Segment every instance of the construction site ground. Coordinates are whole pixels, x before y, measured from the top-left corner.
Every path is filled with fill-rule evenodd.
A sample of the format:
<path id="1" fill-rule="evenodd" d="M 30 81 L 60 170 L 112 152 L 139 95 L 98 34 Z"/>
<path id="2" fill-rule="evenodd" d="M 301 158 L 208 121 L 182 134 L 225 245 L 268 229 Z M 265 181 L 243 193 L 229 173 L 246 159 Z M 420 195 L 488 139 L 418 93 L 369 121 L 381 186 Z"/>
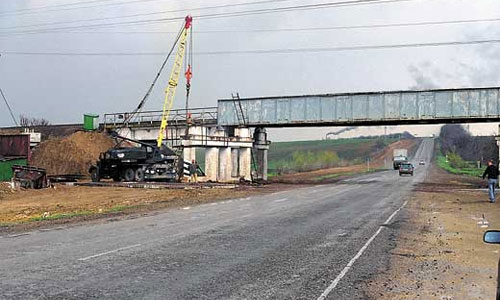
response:
<path id="1" fill-rule="evenodd" d="M 261 193 L 267 193 L 300 187 L 309 184 L 318 184 L 333 183 L 351 176 L 367 172 L 366 165 L 354 165 L 293 174 L 274 177 L 269 185 L 240 185 L 235 188 L 208 188 L 198 185 L 182 185 L 182 188 L 161 189 L 153 188 L 132 188 L 112 186 L 101 187 L 77 186 L 68 186 L 56 183 L 52 188 L 41 190 L 23 190 L 13 191 L 9 188 L 7 183 L 0 183 L 0 232 L 22 231 L 40 227 L 75 223 L 110 218 L 134 216 L 172 208 L 178 208 L 228 199 L 240 198 Z M 391 162 L 393 149 L 398 148 L 414 149 L 418 142 L 414 140 L 402 140 L 392 144 L 376 155 L 372 163 L 372 171 L 382 168 L 387 161 Z"/>
<path id="2" fill-rule="evenodd" d="M 293 187 L 289 185 L 261 185 L 253 186 L 245 185 L 234 188 L 204 188 L 198 185 L 183 189 L 158 189 L 115 187 L 98 187 L 55 185 L 51 188 L 42 190 L 26 190 L 12 191 L 4 183 L 0 189 L 0 232 L 22 231 L 40 227 L 74 223 L 111 218 L 133 216 L 151 213 L 165 209 L 180 208 L 229 199 L 240 198 L 261 193 L 269 193 Z"/>
<path id="3" fill-rule="evenodd" d="M 485 182 L 479 178 L 451 175 L 433 166 L 424 183 L 417 185 L 400 221 L 389 226 L 394 238 L 394 243 L 389 265 L 373 278 L 365 282 L 364 290 L 370 299 L 389 299 L 393 300 L 408 299 L 433 299 L 446 300 L 465 299 L 469 300 L 480 299 L 495 299 L 498 261 L 500 246 L 484 244 L 481 237 L 487 229 L 500 229 L 500 203 L 490 204 L 488 200 Z"/>

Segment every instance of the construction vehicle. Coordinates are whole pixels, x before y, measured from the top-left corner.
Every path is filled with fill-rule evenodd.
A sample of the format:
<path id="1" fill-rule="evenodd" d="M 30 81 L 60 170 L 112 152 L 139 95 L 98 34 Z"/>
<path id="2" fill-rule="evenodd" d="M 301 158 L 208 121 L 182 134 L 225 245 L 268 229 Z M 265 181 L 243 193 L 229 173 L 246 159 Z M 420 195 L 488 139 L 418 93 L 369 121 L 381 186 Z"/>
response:
<path id="1" fill-rule="evenodd" d="M 112 131 L 111 135 L 115 138 L 141 145 L 141 147 L 125 147 L 113 148 L 101 154 L 96 164 L 90 167 L 89 171 L 93 182 L 98 182 L 102 179 L 113 179 L 114 181 L 139 182 L 150 180 L 178 181 L 183 169 L 183 165 L 179 159 L 179 156 L 171 149 L 163 145 L 161 147 L 120 136 L 116 133 Z"/>
<path id="2" fill-rule="evenodd" d="M 408 160 L 408 153 L 407 149 L 394 149 L 393 152 L 393 166 L 394 170 L 398 170 L 401 164 L 407 162 Z"/>
<path id="3" fill-rule="evenodd" d="M 142 142 L 124 137 L 115 132 L 111 136 L 123 140 L 141 145 L 139 147 L 125 148 L 115 147 L 101 154 L 99 160 L 90 170 L 92 181 L 98 181 L 104 178 L 111 178 L 116 181 L 128 181 L 163 180 L 176 181 L 181 179 L 184 174 L 185 162 L 171 149 L 164 145 L 164 141 L 170 113 L 172 108 L 179 79 L 183 63 L 188 47 L 187 43 L 189 34 L 191 30 L 192 20 L 192 16 L 187 16 L 174 44 L 171 51 L 163 63 L 149 90 L 141 101 L 135 111 L 127 118 L 127 122 L 144 106 L 145 102 L 150 94 L 175 46 L 178 46 L 165 94 L 160 128 L 156 145 Z M 186 102 L 189 96 L 192 75 L 191 64 L 192 56 L 190 51 L 186 66 L 185 74 L 186 80 Z"/>

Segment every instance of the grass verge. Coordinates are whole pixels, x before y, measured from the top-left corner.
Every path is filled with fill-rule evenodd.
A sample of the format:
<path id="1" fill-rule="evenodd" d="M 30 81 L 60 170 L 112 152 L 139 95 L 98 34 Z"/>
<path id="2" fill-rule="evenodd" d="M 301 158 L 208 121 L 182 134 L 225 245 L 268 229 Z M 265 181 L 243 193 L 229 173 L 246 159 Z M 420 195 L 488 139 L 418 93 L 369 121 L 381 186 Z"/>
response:
<path id="1" fill-rule="evenodd" d="M 483 169 L 473 168 L 456 168 L 450 165 L 450 164 L 443 155 L 439 154 L 437 157 L 436 161 L 438 166 L 444 170 L 452 174 L 463 175 L 465 175 L 475 177 L 481 177 L 483 173 Z"/>
<path id="2" fill-rule="evenodd" d="M 44 221 L 55 220 L 63 219 L 81 216 L 85 216 L 94 214 L 96 212 L 88 211 L 80 211 L 82 212 L 64 213 L 60 213 L 43 216 L 36 216 L 29 219 L 28 218 L 28 222 Z"/>
<path id="3" fill-rule="evenodd" d="M 27 222 L 53 221 L 54 220 L 67 219 L 77 217 L 94 215 L 101 214 L 109 214 L 122 212 L 129 209 L 133 209 L 139 207 L 138 205 L 128 206 L 120 205 L 116 205 L 109 209 L 98 211 L 85 211 L 65 213 L 60 213 L 52 214 L 44 216 L 36 216 L 28 219 Z M 11 223 L 4 223 L 4 225 L 10 225 L 20 223 L 18 222 Z"/>

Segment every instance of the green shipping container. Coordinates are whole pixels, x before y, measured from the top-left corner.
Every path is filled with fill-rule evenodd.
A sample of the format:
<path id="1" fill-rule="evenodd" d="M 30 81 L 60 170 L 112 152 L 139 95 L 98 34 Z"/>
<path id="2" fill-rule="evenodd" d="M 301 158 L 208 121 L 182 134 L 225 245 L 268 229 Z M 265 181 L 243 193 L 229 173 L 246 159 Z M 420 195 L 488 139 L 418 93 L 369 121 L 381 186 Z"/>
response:
<path id="1" fill-rule="evenodd" d="M 97 129 L 98 129 L 99 123 L 98 121 L 99 115 L 95 114 L 84 114 L 84 130 L 89 131 L 93 131 Z"/>
<path id="2" fill-rule="evenodd" d="M 10 181 L 13 175 L 11 166 L 15 165 L 21 165 L 26 166 L 27 164 L 27 159 L 25 158 L 11 158 L 13 159 L 0 160 L 0 182 L 3 181 Z"/>

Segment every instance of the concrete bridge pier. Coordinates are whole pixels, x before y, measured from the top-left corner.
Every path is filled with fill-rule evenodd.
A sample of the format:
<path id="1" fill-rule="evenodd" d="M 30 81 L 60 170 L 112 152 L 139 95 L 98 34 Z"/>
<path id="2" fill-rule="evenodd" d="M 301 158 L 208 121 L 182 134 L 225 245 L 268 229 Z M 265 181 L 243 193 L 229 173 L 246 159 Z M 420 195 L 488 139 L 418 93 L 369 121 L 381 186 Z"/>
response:
<path id="1" fill-rule="evenodd" d="M 235 181 L 240 179 L 251 180 L 251 151 L 253 144 L 249 128 L 233 128 L 193 126 L 188 128 L 188 134 L 184 135 L 181 142 L 184 152 L 184 160 L 190 160 L 195 159 L 195 148 L 205 148 L 205 177 L 200 180 L 212 181 L 227 182 Z"/>
<path id="2" fill-rule="evenodd" d="M 246 146 L 244 147 L 239 146 L 238 151 L 238 170 L 237 177 L 248 181 L 252 180 L 251 171 L 251 147 L 248 147 L 248 144 L 243 144 L 246 142 L 251 141 L 250 129 L 246 127 L 240 127 L 234 129 L 234 138 L 237 143 Z"/>
<path id="3" fill-rule="evenodd" d="M 231 181 L 232 179 L 232 171 L 233 167 L 232 160 L 232 149 L 229 147 L 223 147 L 219 149 L 219 168 L 218 181 L 225 182 Z"/>
<path id="4" fill-rule="evenodd" d="M 239 150 L 236 148 L 231 148 L 231 159 L 232 163 L 231 176 L 233 178 L 237 178 L 239 173 L 239 167 L 238 163 L 239 155 Z"/>
<path id="5" fill-rule="evenodd" d="M 261 127 L 257 127 L 254 132 L 254 141 L 253 148 L 256 154 L 257 171 L 257 175 L 255 179 L 260 180 L 267 181 L 268 177 L 267 178 L 268 166 L 268 152 L 270 143 L 267 139 L 267 132 L 265 128 Z"/>
<path id="6" fill-rule="evenodd" d="M 205 154 L 205 172 L 206 180 L 215 182 L 218 178 L 219 155 L 219 148 L 215 147 L 210 147 L 206 149 Z"/>
<path id="7" fill-rule="evenodd" d="M 240 148 L 239 151 L 239 172 L 238 177 L 250 181 L 252 180 L 251 173 L 251 148 Z"/>

